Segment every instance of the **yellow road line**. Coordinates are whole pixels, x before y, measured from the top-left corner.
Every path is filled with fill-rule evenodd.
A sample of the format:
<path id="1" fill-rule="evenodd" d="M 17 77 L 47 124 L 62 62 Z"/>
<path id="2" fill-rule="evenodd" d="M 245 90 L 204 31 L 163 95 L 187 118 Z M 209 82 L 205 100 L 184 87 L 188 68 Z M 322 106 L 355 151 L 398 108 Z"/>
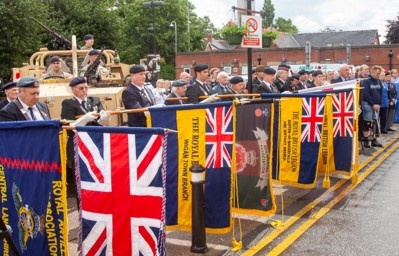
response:
<path id="1" fill-rule="evenodd" d="M 330 195 L 333 192 L 340 188 L 344 183 L 349 181 L 345 179 L 341 179 L 334 185 L 327 190 L 320 196 L 299 211 L 284 223 L 284 226 L 274 230 L 264 238 L 260 240 L 257 244 L 247 250 L 247 251 L 243 252 L 242 256 L 246 256 L 253 255 L 259 251 L 288 229 L 292 225 L 303 216 L 310 211 L 319 203 L 326 197 Z M 359 171 L 363 168 L 370 162 L 378 156 L 384 149 L 388 147 L 399 138 L 399 134 L 397 136 L 386 143 L 383 148 L 380 149 L 373 153 L 373 155 L 368 158 L 359 166 Z M 357 181 L 360 182 L 360 179 Z"/>
<path id="2" fill-rule="evenodd" d="M 399 147 L 399 141 L 390 149 L 379 159 L 374 163 L 364 172 L 359 176 L 359 181 L 357 184 L 351 185 L 346 188 L 337 196 L 325 206 L 322 208 L 314 215 L 304 223 L 295 231 L 290 235 L 282 242 L 271 251 L 267 255 L 278 255 L 286 249 L 297 239 L 306 231 L 318 220 L 328 212 L 350 192 L 362 181 L 370 174 L 395 150 Z"/>

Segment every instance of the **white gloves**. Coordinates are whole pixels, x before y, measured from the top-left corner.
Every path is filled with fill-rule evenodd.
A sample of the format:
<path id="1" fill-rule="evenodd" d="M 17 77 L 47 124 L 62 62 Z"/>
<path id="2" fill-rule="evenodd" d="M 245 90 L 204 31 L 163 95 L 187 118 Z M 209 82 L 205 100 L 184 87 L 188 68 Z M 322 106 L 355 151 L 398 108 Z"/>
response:
<path id="1" fill-rule="evenodd" d="M 87 113 L 83 116 L 78 119 L 74 122 L 69 125 L 73 127 L 80 126 L 84 126 L 88 123 L 95 120 L 97 117 L 92 115 L 96 112 L 92 111 L 94 112 L 89 112 Z"/>
<path id="2" fill-rule="evenodd" d="M 106 112 L 105 110 L 101 110 L 100 113 L 100 117 L 98 121 L 96 122 L 102 126 L 109 126 L 109 122 L 111 121 L 111 115 Z"/>
<path id="3" fill-rule="evenodd" d="M 208 103 L 216 101 L 220 98 L 216 96 L 219 94 L 214 94 L 209 97 L 200 102 L 201 103 Z"/>

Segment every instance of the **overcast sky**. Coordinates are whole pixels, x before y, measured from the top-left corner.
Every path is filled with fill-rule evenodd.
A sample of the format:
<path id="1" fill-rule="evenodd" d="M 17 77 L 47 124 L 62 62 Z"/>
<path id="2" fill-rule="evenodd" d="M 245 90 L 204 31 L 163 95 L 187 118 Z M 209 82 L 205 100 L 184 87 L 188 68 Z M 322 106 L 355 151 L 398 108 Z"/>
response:
<path id="1" fill-rule="evenodd" d="M 383 37 L 386 35 L 386 19 L 395 20 L 399 12 L 399 1 L 395 0 L 329 0 L 303 0 L 299 1 L 287 0 L 274 0 L 273 2 L 275 9 L 275 17 L 290 18 L 294 25 L 298 27 L 300 33 L 317 32 L 328 27 L 333 29 L 346 31 L 361 30 L 378 29 L 378 33 Z M 232 6 L 238 6 L 237 0 L 190 0 L 196 7 L 195 11 L 200 17 L 208 16 L 215 26 L 219 28 L 229 20 L 233 20 L 235 16 L 232 11 Z M 255 11 L 261 11 L 264 1 L 262 0 L 254 0 L 255 6 Z M 247 0 L 240 0 L 245 3 Z M 381 43 L 385 39 L 381 38 Z"/>

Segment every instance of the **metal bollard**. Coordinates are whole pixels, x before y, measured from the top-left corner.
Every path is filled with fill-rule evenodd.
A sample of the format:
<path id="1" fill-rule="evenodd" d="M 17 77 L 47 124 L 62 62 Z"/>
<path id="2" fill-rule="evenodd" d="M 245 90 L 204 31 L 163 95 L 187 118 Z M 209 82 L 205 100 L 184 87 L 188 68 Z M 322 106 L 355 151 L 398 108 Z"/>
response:
<path id="1" fill-rule="evenodd" d="M 191 252 L 196 253 L 204 253 L 208 251 L 206 243 L 205 223 L 204 210 L 204 196 L 203 185 L 205 182 L 204 174 L 205 168 L 200 165 L 194 164 L 190 169 L 191 173 L 192 195 L 192 239 Z"/>

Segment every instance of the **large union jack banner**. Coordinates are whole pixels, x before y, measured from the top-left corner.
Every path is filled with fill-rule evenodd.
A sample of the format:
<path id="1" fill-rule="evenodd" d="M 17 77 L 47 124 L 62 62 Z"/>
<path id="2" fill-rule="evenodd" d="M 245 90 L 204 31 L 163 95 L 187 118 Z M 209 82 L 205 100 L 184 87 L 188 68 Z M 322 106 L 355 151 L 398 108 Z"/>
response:
<path id="1" fill-rule="evenodd" d="M 206 150 L 207 154 L 206 163 L 206 168 L 214 168 L 231 167 L 231 155 L 233 140 L 232 113 L 232 106 L 227 106 L 229 107 L 223 106 L 225 107 L 212 108 L 206 109 L 206 118 L 207 122 L 206 129 Z"/>
<path id="2" fill-rule="evenodd" d="M 163 129 L 131 128 L 79 127 L 75 141 L 75 150 L 77 154 L 76 169 L 80 171 L 81 187 L 82 233 L 82 251 L 84 255 L 161 255 L 165 254 L 164 241 L 164 175 L 162 175 L 163 158 Z"/>
<path id="3" fill-rule="evenodd" d="M 301 142 L 320 142 L 322 124 L 323 122 L 324 109 L 325 97 L 303 97 L 302 102 L 303 104 L 302 123 L 303 128 L 301 138 Z"/>
<path id="4" fill-rule="evenodd" d="M 338 171 L 350 172 L 351 166 L 352 155 L 347 152 L 352 152 L 354 132 L 354 94 L 352 88 L 346 90 L 335 93 L 332 98 L 333 106 L 333 140 L 334 154 L 335 170 Z"/>

